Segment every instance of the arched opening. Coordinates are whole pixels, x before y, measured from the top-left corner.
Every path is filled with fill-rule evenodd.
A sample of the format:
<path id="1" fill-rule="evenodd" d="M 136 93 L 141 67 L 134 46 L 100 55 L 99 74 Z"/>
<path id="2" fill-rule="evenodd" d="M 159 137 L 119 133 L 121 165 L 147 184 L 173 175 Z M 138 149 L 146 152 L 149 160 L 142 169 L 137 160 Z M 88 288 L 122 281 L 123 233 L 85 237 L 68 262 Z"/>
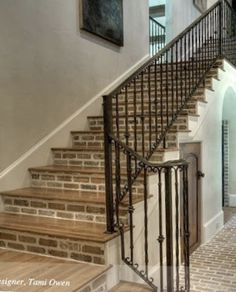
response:
<path id="1" fill-rule="evenodd" d="M 223 105 L 222 122 L 222 161 L 223 159 L 222 168 L 222 178 L 223 176 L 222 183 L 222 201 L 224 207 L 236 207 L 236 115 L 235 111 L 236 105 L 236 93 L 234 89 L 230 87 L 225 93 Z"/>

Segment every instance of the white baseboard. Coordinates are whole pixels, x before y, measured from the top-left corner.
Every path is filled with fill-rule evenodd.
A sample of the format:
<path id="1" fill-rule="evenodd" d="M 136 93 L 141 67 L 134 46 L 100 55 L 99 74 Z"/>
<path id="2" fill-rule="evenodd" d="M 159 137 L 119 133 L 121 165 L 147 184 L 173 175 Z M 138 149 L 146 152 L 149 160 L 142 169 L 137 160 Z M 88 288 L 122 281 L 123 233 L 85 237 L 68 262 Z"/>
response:
<path id="1" fill-rule="evenodd" d="M 229 206 L 232 207 L 236 207 L 236 194 L 229 194 Z"/>
<path id="2" fill-rule="evenodd" d="M 66 147 L 70 145 L 70 131 L 77 130 L 87 130 L 87 116 L 101 114 L 102 110 L 102 96 L 107 94 L 110 92 L 148 60 L 151 56 L 146 55 L 112 83 L 92 98 L 83 106 L 63 122 L 55 129 L 36 144 L 5 169 L 0 172 L 0 191 L 28 186 L 30 185 L 30 177 L 27 171 L 29 167 L 48 164 L 52 163 L 52 158 L 50 154 L 50 148 L 55 146 L 60 147 Z"/>
<path id="3" fill-rule="evenodd" d="M 224 214 L 222 210 L 220 212 L 211 219 L 205 224 L 203 226 L 203 230 L 202 243 L 206 243 L 207 242 L 216 234 L 223 228 L 224 224 Z"/>

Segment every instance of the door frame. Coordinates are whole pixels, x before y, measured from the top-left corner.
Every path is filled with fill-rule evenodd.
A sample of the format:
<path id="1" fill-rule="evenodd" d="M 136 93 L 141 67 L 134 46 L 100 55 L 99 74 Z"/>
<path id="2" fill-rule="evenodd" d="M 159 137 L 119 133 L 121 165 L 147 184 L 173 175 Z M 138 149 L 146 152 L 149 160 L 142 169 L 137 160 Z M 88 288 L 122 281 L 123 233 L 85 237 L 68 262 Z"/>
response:
<path id="1" fill-rule="evenodd" d="M 196 173 L 197 179 L 197 206 L 198 210 L 197 215 L 197 243 L 192 246 L 190 250 L 190 254 L 194 252 L 201 244 L 202 240 L 202 179 L 198 177 L 198 173 Z M 193 141 L 189 142 L 183 142 L 179 143 L 180 151 L 180 155 L 182 159 L 182 154 L 181 147 L 182 145 L 191 144 L 195 144 L 199 145 L 199 157 L 194 153 L 191 152 L 187 155 L 193 155 L 196 159 L 197 168 L 197 172 L 200 171 L 201 171 L 202 163 L 202 142 L 200 141 Z M 182 219 L 183 217 L 182 211 L 183 212 L 182 208 L 181 207 L 181 213 L 180 215 Z"/>

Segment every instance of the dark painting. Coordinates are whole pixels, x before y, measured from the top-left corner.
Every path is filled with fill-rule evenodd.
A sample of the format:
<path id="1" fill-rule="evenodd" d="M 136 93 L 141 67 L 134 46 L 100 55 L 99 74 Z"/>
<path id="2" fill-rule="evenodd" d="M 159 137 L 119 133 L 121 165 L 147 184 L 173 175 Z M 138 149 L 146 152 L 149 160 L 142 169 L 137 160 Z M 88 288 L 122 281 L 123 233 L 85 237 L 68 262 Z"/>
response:
<path id="1" fill-rule="evenodd" d="M 87 31 L 97 35 L 118 45 L 123 47 L 123 9 L 122 0 L 81 0 L 81 11 L 82 17 L 81 28 Z"/>

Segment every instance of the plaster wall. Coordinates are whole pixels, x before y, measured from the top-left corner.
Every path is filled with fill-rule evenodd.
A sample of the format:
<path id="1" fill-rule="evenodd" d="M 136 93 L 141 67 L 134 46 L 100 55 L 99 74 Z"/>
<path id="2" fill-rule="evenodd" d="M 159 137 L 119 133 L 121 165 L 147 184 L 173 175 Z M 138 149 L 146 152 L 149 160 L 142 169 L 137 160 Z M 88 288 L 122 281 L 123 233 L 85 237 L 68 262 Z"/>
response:
<path id="1" fill-rule="evenodd" d="M 0 0 L 0 99 L 1 103 L 0 112 L 0 173 L 63 122 L 86 104 L 90 100 L 148 54 L 148 0 L 124 0 L 124 47 L 119 47 L 79 29 L 79 0 L 39 0 L 35 1 L 29 0 Z M 78 123 L 77 129 L 84 128 L 84 124 Z M 101 110 L 101 105 L 97 109 L 97 115 Z"/>

